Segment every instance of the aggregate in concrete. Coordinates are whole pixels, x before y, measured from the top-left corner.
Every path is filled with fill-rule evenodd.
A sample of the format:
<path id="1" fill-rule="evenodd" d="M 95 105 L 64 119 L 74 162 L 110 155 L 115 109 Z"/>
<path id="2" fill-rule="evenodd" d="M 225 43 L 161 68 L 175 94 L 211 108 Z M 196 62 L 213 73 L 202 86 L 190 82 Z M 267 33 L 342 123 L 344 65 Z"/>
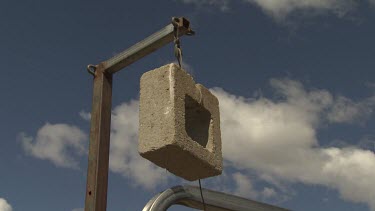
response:
<path id="1" fill-rule="evenodd" d="M 175 64 L 169 64 L 150 71 L 142 75 L 140 84 L 139 143 L 138 149 L 141 156 L 176 175 L 190 181 L 215 176 L 221 174 L 222 170 L 222 159 L 219 104 L 217 98 L 207 89 L 202 85 L 196 84 L 191 75 Z"/>

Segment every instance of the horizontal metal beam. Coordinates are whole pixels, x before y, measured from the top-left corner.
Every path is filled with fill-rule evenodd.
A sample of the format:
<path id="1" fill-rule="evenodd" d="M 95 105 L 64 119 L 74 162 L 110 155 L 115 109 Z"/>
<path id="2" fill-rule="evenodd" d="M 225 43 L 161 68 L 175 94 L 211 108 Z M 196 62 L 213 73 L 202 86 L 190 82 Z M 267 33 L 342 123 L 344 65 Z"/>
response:
<path id="1" fill-rule="evenodd" d="M 111 74 L 116 72 L 140 59 L 153 52 L 174 40 L 174 32 L 175 26 L 171 23 L 162 29 L 143 40 L 137 43 L 131 47 L 98 65 L 105 70 L 104 71 Z M 189 21 L 182 17 L 180 18 L 174 18 L 172 19 L 177 25 L 179 33 L 178 34 L 179 37 L 185 35 L 190 35 L 194 33 L 191 29 Z"/>
<path id="2" fill-rule="evenodd" d="M 289 211 L 286 209 L 282 208 L 251 200 L 244 198 L 220 192 L 210 190 L 206 189 L 202 189 L 203 194 L 205 203 L 206 211 Z M 203 209 L 203 205 L 201 199 L 200 191 L 199 187 L 189 186 L 177 186 L 166 190 L 158 194 L 151 199 L 146 205 L 142 211 L 164 211 L 168 209 L 171 205 L 177 204 L 196 209 Z"/>

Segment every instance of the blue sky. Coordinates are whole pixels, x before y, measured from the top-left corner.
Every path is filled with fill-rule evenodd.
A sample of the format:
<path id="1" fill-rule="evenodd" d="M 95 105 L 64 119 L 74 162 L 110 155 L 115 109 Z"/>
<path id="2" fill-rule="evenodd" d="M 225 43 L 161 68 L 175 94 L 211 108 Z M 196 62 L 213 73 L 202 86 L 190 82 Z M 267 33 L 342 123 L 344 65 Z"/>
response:
<path id="1" fill-rule="evenodd" d="M 19 2 L 6 0 L 0 3 L 0 56 L 3 75 L 0 79 L 0 129 L 0 211 L 35 210 L 78 211 L 84 207 L 88 138 L 92 91 L 92 76 L 85 70 L 86 64 L 97 64 L 123 50 L 169 23 L 172 16 L 185 16 L 190 20 L 197 35 L 182 38 L 184 67 L 193 75 L 196 81 L 211 89 L 220 101 L 221 125 L 225 168 L 222 176 L 203 180 L 204 187 L 231 193 L 295 210 L 375 210 L 375 153 L 374 115 L 375 101 L 375 43 L 374 45 L 375 0 L 200 0 L 140 1 L 44 1 L 40 0 Z M 137 143 L 139 79 L 144 72 L 175 61 L 171 44 L 114 75 L 112 132 L 108 200 L 108 210 L 140 210 L 154 194 L 169 187 L 186 183 L 138 156 Z M 184 210 L 178 206 L 170 210 Z"/>

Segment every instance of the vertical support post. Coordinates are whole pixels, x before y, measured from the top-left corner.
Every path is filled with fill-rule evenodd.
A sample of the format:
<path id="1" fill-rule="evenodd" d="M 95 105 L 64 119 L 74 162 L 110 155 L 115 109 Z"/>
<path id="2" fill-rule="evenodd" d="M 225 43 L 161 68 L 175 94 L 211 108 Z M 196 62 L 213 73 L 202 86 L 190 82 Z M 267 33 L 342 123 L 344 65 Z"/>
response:
<path id="1" fill-rule="evenodd" d="M 86 193 L 85 206 L 85 211 L 105 211 L 107 202 L 108 171 L 109 159 L 110 135 L 111 111 L 112 87 L 112 74 L 106 72 L 102 65 L 99 65 L 95 72 L 93 91 L 93 99 L 91 117 L 90 140 L 89 149 Z"/>

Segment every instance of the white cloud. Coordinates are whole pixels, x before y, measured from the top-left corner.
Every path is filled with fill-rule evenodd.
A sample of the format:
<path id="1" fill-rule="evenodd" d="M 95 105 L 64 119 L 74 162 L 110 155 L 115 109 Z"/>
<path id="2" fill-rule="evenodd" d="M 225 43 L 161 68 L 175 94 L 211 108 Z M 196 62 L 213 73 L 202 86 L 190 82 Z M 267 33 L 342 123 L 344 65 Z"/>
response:
<path id="1" fill-rule="evenodd" d="M 237 172 L 231 175 L 235 183 L 235 187 L 234 194 L 248 198 L 250 198 L 254 199 L 258 197 L 258 193 L 257 192 L 254 188 L 252 183 L 249 177 L 239 172 Z"/>
<path id="2" fill-rule="evenodd" d="M 158 185 L 166 183 L 167 179 L 166 172 L 152 163 L 142 158 L 138 153 L 137 147 L 138 143 L 138 101 L 132 101 L 129 103 L 124 103 L 114 108 L 112 112 L 111 135 L 110 156 L 109 169 L 113 172 L 121 174 L 123 176 L 132 180 L 132 184 L 149 189 L 156 187 Z M 48 123 L 41 127 L 38 132 L 35 139 L 21 132 L 19 136 L 24 150 L 29 154 L 40 159 L 50 160 L 56 165 L 61 167 L 78 168 L 79 164 L 74 155 L 81 156 L 85 154 L 86 150 L 84 144 L 87 139 L 87 135 L 77 127 L 64 124 L 57 124 L 53 125 Z M 83 119 L 88 120 L 92 119 L 90 113 L 82 111 L 79 114 Z"/>
<path id="3" fill-rule="evenodd" d="M 258 198 L 278 198 L 283 194 L 289 191 L 285 184 L 294 183 L 316 184 L 332 188 L 338 191 L 342 197 L 350 201 L 366 203 L 375 211 L 375 182 L 371 179 L 375 177 L 375 156 L 372 151 L 360 149 L 355 147 L 320 147 L 316 136 L 320 125 L 324 123 L 334 123 L 351 122 L 363 116 L 369 115 L 375 97 L 371 97 L 360 102 L 354 102 L 347 98 L 334 96 L 326 90 L 306 90 L 301 83 L 287 79 L 278 80 L 272 79 L 271 84 L 278 96 L 277 100 L 268 98 L 248 99 L 230 94 L 219 88 L 212 89 L 213 93 L 219 98 L 220 103 L 223 155 L 228 167 L 241 172 L 222 176 L 220 180 L 234 182 L 235 187 L 229 188 L 220 188 L 238 194 Z M 115 107 L 112 112 L 111 146 L 110 151 L 110 170 L 131 180 L 133 184 L 149 189 L 167 182 L 166 171 L 139 156 L 137 149 L 138 129 L 138 101 L 132 101 Z M 48 159 L 60 166 L 77 166 L 77 162 L 68 155 L 66 150 L 69 146 L 78 154 L 84 150 L 82 142 L 87 137 L 79 129 L 68 125 L 60 124 L 55 125 L 47 124 L 38 131 L 35 141 L 23 134 L 21 139 L 25 150 L 34 156 L 43 159 Z M 258 179 L 268 182 L 273 187 L 265 187 L 256 191 L 253 185 L 254 180 L 249 178 L 248 171 L 255 172 Z"/>
<path id="4" fill-rule="evenodd" d="M 263 178 L 259 175 L 254 174 L 242 169 L 241 171 L 233 171 L 230 165 L 225 167 L 221 175 L 203 180 L 203 186 L 206 188 L 236 195 L 254 200 L 266 201 L 276 203 L 280 203 L 289 200 L 294 194 L 295 191 L 280 184 L 280 181 L 275 182 L 275 178 L 271 183 L 269 180 L 269 175 L 264 175 L 267 179 Z M 276 187 L 274 188 L 269 186 L 259 185 L 259 180 L 267 181 L 271 185 Z M 229 167 L 232 170 L 228 170 Z M 197 185 L 195 184 L 189 184 L 192 185 Z"/>
<path id="5" fill-rule="evenodd" d="M 250 3 L 255 4 L 261 8 L 265 13 L 279 20 L 285 18 L 292 13 L 297 11 L 308 12 L 319 12 L 324 11 L 331 12 L 339 16 L 343 16 L 348 12 L 356 7 L 356 1 L 352 0 L 243 0 Z"/>
<path id="6" fill-rule="evenodd" d="M 220 103 L 224 159 L 229 162 L 230 166 L 242 170 L 247 169 L 258 171 L 260 179 L 267 181 L 283 193 L 289 190 L 282 183 L 289 182 L 300 182 L 308 184 L 317 184 L 337 189 L 343 198 L 356 202 L 366 203 L 374 210 L 375 184 L 371 178 L 375 177 L 374 167 L 375 163 L 375 157 L 373 152 L 352 147 L 338 148 L 333 147 L 325 148 L 320 147 L 316 135 L 319 126 L 322 122 L 345 123 L 355 121 L 371 114 L 371 108 L 374 104 L 373 96 L 358 103 L 342 96 L 335 97 L 326 90 L 306 91 L 301 83 L 289 79 L 277 80 L 273 79 L 270 84 L 277 92 L 279 97 L 277 101 L 265 98 L 255 99 L 247 99 L 229 94 L 220 89 L 214 89 L 214 93 L 218 96 Z M 164 171 L 139 156 L 136 150 L 137 146 L 138 122 L 138 101 L 134 101 L 117 106 L 113 112 L 110 169 L 134 180 L 135 184 L 148 188 L 164 183 L 166 179 Z M 225 176 L 223 180 L 233 180 L 236 185 L 234 189 L 222 188 L 244 196 L 271 198 L 279 197 L 275 189 L 266 186 L 262 191 L 255 190 L 249 177 L 241 173 L 236 173 L 229 176 Z"/>
<path id="7" fill-rule="evenodd" d="M 261 193 L 263 197 L 267 199 L 268 198 L 273 198 L 277 197 L 277 191 L 276 193 L 275 189 L 269 187 L 265 187 Z"/>
<path id="8" fill-rule="evenodd" d="M 87 135 L 77 127 L 64 124 L 51 124 L 47 123 L 39 129 L 35 138 L 28 136 L 24 133 L 21 133 L 19 136 L 24 150 L 30 155 L 40 159 L 50 160 L 56 165 L 62 167 L 75 168 L 79 168 L 78 162 L 73 155 L 81 155 L 85 153 L 85 148 L 84 144 L 87 139 Z"/>
<path id="9" fill-rule="evenodd" d="M 258 171 L 260 179 L 267 181 L 283 192 L 289 192 L 280 180 L 291 182 L 301 182 L 309 184 L 319 184 L 337 189 L 342 196 L 353 201 L 370 202 L 365 196 L 353 197 L 344 190 L 351 184 L 351 189 L 370 191 L 371 183 L 364 186 L 359 181 L 346 181 L 343 169 L 347 163 L 351 163 L 361 169 L 366 163 L 355 163 L 356 156 L 364 156 L 372 166 L 371 158 L 374 153 L 354 148 L 319 148 L 319 143 L 316 137 L 317 130 L 321 121 L 344 122 L 349 122 L 357 116 L 362 116 L 363 108 L 355 112 L 340 112 L 348 108 L 366 104 L 361 102 L 356 103 L 352 102 L 347 106 L 340 106 L 345 98 L 348 103 L 349 99 L 342 97 L 335 97 L 326 90 L 306 91 L 301 83 L 289 79 L 277 80 L 273 79 L 270 84 L 276 90 L 279 97 L 277 102 L 266 98 L 254 99 L 247 99 L 229 94 L 220 89 L 214 89 L 214 93 L 218 96 L 220 103 L 224 158 L 230 162 L 230 166 L 240 169 L 249 169 Z M 138 127 L 138 101 L 132 101 L 116 107 L 112 113 L 112 124 L 110 166 L 111 170 L 133 180 L 135 184 L 147 188 L 152 188 L 166 182 L 165 170 L 140 157 L 137 151 Z M 254 197 L 277 197 L 275 189 L 268 187 L 260 191 L 254 190 L 251 180 L 244 174 L 236 173 L 223 179 L 226 184 L 230 180 L 235 181 L 236 187 L 227 189 L 237 194 Z M 365 169 L 372 169 L 368 166 L 360 171 L 364 174 L 372 174 Z M 332 176 L 340 176 L 341 172 L 342 179 L 336 181 Z M 334 163 L 342 162 L 341 166 Z"/>
<path id="10" fill-rule="evenodd" d="M 0 199 L 0 211 L 11 211 L 13 210 L 12 207 L 5 199 L 1 198 Z"/>
<path id="11" fill-rule="evenodd" d="M 289 108 L 297 109 L 299 113 L 303 115 L 310 123 L 314 125 L 323 119 L 335 123 L 351 123 L 360 121 L 370 116 L 373 110 L 373 106 L 375 105 L 374 97 L 366 98 L 359 102 L 355 102 L 348 98 L 343 96 L 334 97 L 332 94 L 325 90 L 317 90 L 308 92 L 304 89 L 302 83 L 288 79 L 277 80 L 275 79 L 271 79 L 270 83 L 277 93 L 292 106 L 294 106 Z"/>
<path id="12" fill-rule="evenodd" d="M 359 1 L 355 0 L 240 0 L 243 2 L 255 5 L 264 11 L 268 15 L 272 17 L 279 22 L 284 20 L 294 13 L 299 12 L 298 15 L 305 14 L 316 14 L 329 13 L 341 17 L 354 10 L 356 10 L 359 4 L 368 4 L 375 5 L 375 0 L 363 0 Z M 207 6 L 211 6 L 216 7 L 224 11 L 228 10 L 232 1 L 228 0 L 177 0 L 187 4 L 192 4 L 198 7 Z"/>
<path id="13" fill-rule="evenodd" d="M 228 6 L 229 0 L 178 0 L 180 1 L 187 4 L 192 4 L 198 7 L 207 6 L 214 6 L 219 8 L 223 11 L 224 11 L 228 10 Z"/>
<path id="14" fill-rule="evenodd" d="M 325 184 L 338 189 L 343 198 L 356 202 L 363 202 L 368 203 L 373 210 L 375 210 L 375 183 L 371 178 L 375 178 L 375 173 L 373 170 L 375 167 L 375 154 L 371 151 L 352 148 L 339 149 L 337 148 L 329 148 L 327 149 L 322 149 L 323 154 L 329 156 L 328 160 L 322 161 L 321 178 L 316 182 Z"/>
<path id="15" fill-rule="evenodd" d="M 130 179 L 132 179 L 135 185 L 139 185 L 145 188 L 150 189 L 165 183 L 167 179 L 165 170 L 156 166 L 143 158 L 138 154 L 138 115 L 139 105 L 138 101 L 132 101 L 129 103 L 125 103 L 116 107 L 112 113 L 112 128 L 111 137 L 110 160 L 109 166 L 111 171 L 118 173 Z"/>
<path id="16" fill-rule="evenodd" d="M 325 90 L 318 90 L 308 91 L 304 89 L 301 83 L 285 79 L 283 80 L 271 80 L 271 84 L 281 98 L 277 101 L 265 98 L 255 99 L 247 99 L 229 94 L 221 89 L 213 89 L 214 94 L 219 98 L 220 105 L 223 148 L 223 153 L 225 160 L 230 162 L 231 167 L 242 170 L 246 169 L 255 170 L 261 175 L 269 175 L 268 178 L 290 182 L 299 182 L 307 184 L 317 184 L 336 189 L 342 197 L 350 201 L 366 203 L 375 211 L 375 182 L 371 179 L 375 177 L 375 154 L 371 151 L 361 149 L 353 147 L 338 148 L 332 147 L 326 148 L 320 147 L 316 135 L 320 123 L 326 120 L 327 115 L 340 101 Z"/>
<path id="17" fill-rule="evenodd" d="M 87 112 L 82 110 L 82 111 L 79 112 L 79 116 L 84 120 L 89 121 L 91 120 L 91 113 Z"/>
<path id="18" fill-rule="evenodd" d="M 372 108 L 373 103 L 368 100 L 358 103 L 356 103 L 349 99 L 345 97 L 341 96 L 339 96 L 336 101 L 334 105 L 333 105 L 330 113 L 328 113 L 328 119 L 332 122 L 351 122 L 354 120 L 365 118 L 371 114 L 372 112 Z"/>

